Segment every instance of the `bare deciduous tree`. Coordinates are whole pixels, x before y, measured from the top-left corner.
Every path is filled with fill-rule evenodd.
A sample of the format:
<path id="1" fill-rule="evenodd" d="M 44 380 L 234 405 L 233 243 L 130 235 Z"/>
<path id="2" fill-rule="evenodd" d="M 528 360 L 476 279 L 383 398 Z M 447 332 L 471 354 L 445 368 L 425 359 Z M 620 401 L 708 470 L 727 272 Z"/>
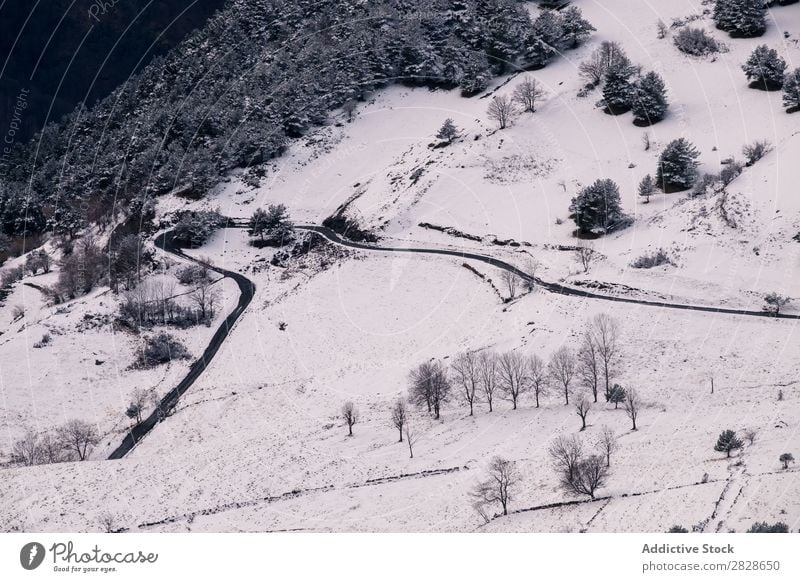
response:
<path id="1" fill-rule="evenodd" d="M 598 387 L 601 371 L 600 369 L 601 365 L 598 350 L 591 333 L 588 331 L 583 334 L 581 344 L 577 353 L 577 362 L 578 374 L 586 387 L 590 389 L 595 403 L 598 401 Z"/>
<path id="2" fill-rule="evenodd" d="M 536 408 L 540 407 L 540 397 L 546 392 L 547 386 L 547 378 L 548 378 L 546 366 L 543 360 L 538 355 L 532 355 L 528 360 L 527 380 L 534 395 Z"/>
<path id="3" fill-rule="evenodd" d="M 629 62 L 625 52 L 617 42 L 604 41 L 592 54 L 589 59 L 579 65 L 579 72 L 593 87 L 599 85 L 602 81 L 606 73 L 611 69 L 626 66 Z"/>
<path id="4" fill-rule="evenodd" d="M 445 368 L 440 361 L 431 361 L 422 364 L 412 371 L 410 396 L 411 400 L 419 405 L 426 405 L 429 412 L 433 412 L 436 419 L 440 418 L 441 405 L 450 399 L 451 385 Z"/>
<path id="5" fill-rule="evenodd" d="M 595 499 L 595 494 L 598 489 L 604 486 L 609 470 L 605 463 L 605 459 L 598 455 L 592 455 L 586 458 L 580 459 L 569 479 L 567 474 L 563 474 L 561 484 L 565 491 L 577 495 L 588 495 L 591 499 Z"/>
<path id="6" fill-rule="evenodd" d="M 418 439 L 418 434 L 415 429 L 411 425 L 407 420 L 405 427 L 406 440 L 409 450 L 411 460 L 414 458 L 413 447 L 416 443 Z"/>
<path id="7" fill-rule="evenodd" d="M 150 397 L 149 391 L 140 388 L 135 390 L 132 395 L 131 401 L 125 414 L 130 418 L 136 420 L 137 424 L 142 422 L 142 414 L 145 409 Z"/>
<path id="8" fill-rule="evenodd" d="M 404 427 L 407 421 L 407 408 L 404 399 L 398 399 L 392 407 L 391 412 L 391 417 L 394 427 L 398 429 L 399 433 L 399 442 L 403 442 L 403 435 Z"/>
<path id="9" fill-rule="evenodd" d="M 544 97 L 545 93 L 538 80 L 532 77 L 528 76 L 515 88 L 512 94 L 512 100 L 525 112 L 535 112 L 538 101 Z"/>
<path id="10" fill-rule="evenodd" d="M 592 244 L 586 241 L 582 241 L 576 248 L 574 252 L 574 256 L 577 262 L 581 265 L 584 273 L 588 273 L 591 265 L 599 259 L 599 255 L 595 251 Z"/>
<path id="11" fill-rule="evenodd" d="M 57 430 L 57 437 L 62 447 L 75 455 L 79 461 L 84 461 L 91 452 L 92 448 L 98 444 L 100 439 L 95 426 L 84 421 L 75 419 L 68 422 Z"/>
<path id="12" fill-rule="evenodd" d="M 213 284 L 203 279 L 198 285 L 190 294 L 189 298 L 196 306 L 199 312 L 200 317 L 203 321 L 214 317 L 215 310 L 220 298 L 220 294 L 217 288 L 212 286 Z"/>
<path id="13" fill-rule="evenodd" d="M 570 386 L 576 373 L 576 365 L 574 353 L 570 348 L 563 346 L 554 353 L 548 365 L 549 372 L 552 379 L 563 388 L 565 400 L 565 404 L 569 405 Z"/>
<path id="14" fill-rule="evenodd" d="M 583 455 L 583 445 L 580 439 L 576 436 L 567 437 L 565 436 L 558 436 L 550 445 L 548 449 L 548 453 L 555 468 L 559 472 L 565 475 L 568 479 L 572 479 L 577 466 Z"/>
<path id="15" fill-rule="evenodd" d="M 537 274 L 541 266 L 541 262 L 533 257 L 526 257 L 523 268 L 527 275 L 530 275 L 524 279 L 524 284 L 527 291 L 530 292 L 535 288 Z"/>
<path id="16" fill-rule="evenodd" d="M 597 448 L 605 458 L 607 467 L 610 467 L 611 456 L 618 449 L 618 440 L 612 429 L 608 426 L 604 425 L 601 431 L 596 444 Z"/>
<path id="17" fill-rule="evenodd" d="M 46 432 L 40 435 L 40 455 L 41 463 L 46 464 L 58 463 L 65 460 L 64 450 L 61 444 L 51 432 Z"/>
<path id="18" fill-rule="evenodd" d="M 632 422 L 632 430 L 637 430 L 637 426 L 636 423 L 641 406 L 641 400 L 637 392 L 634 388 L 628 388 L 626 391 L 626 396 L 624 402 L 624 409 L 627 415 Z"/>
<path id="19" fill-rule="evenodd" d="M 99 515 L 98 519 L 102 528 L 104 533 L 115 533 L 119 529 L 117 525 L 117 519 L 115 515 L 110 512 L 104 512 Z"/>
<path id="20" fill-rule="evenodd" d="M 748 442 L 751 447 L 756 439 L 758 432 L 756 429 L 746 429 L 743 433 L 744 437 Z"/>
<path id="21" fill-rule="evenodd" d="M 619 353 L 619 326 L 614 318 L 606 314 L 599 314 L 592 321 L 590 330 L 601 361 L 605 388 L 605 397 L 608 402 L 611 396 L 611 380 L 614 374 L 614 369 Z"/>
<path id="22" fill-rule="evenodd" d="M 474 404 L 477 398 L 477 392 L 480 381 L 479 364 L 479 355 L 471 350 L 457 355 L 451 365 L 454 373 L 454 379 L 461 387 L 461 393 L 470 409 L 470 416 L 474 415 Z"/>
<path id="23" fill-rule="evenodd" d="M 515 109 L 513 102 L 505 95 L 495 95 L 492 99 L 488 108 L 487 114 L 490 119 L 496 122 L 501 130 L 506 128 L 511 122 Z"/>
<path id="24" fill-rule="evenodd" d="M 514 462 L 497 456 L 491 460 L 488 471 L 489 475 L 488 479 L 476 485 L 471 494 L 476 504 L 483 505 L 490 505 L 499 502 L 504 516 L 508 514 L 508 506 L 521 482 L 521 477 Z"/>
<path id="25" fill-rule="evenodd" d="M 348 427 L 349 432 L 348 436 L 353 436 L 353 432 L 352 427 L 358 422 L 359 416 L 358 411 L 352 402 L 348 401 L 343 405 L 342 410 L 342 415 Z"/>
<path id="26" fill-rule="evenodd" d="M 521 279 L 516 273 L 509 271 L 503 269 L 501 276 L 503 282 L 509 295 L 508 300 L 513 300 L 516 296 L 517 292 Z"/>
<path id="27" fill-rule="evenodd" d="M 12 449 L 12 458 L 13 462 L 21 464 L 25 466 L 32 466 L 40 462 L 41 452 L 40 436 L 36 431 L 28 430 L 23 437 L 15 442 Z"/>
<path id="28" fill-rule="evenodd" d="M 575 406 L 576 414 L 581 418 L 582 424 L 581 431 L 586 430 L 586 419 L 590 410 L 592 405 L 590 401 L 586 397 L 582 397 L 576 402 Z"/>
<path id="29" fill-rule="evenodd" d="M 489 412 L 493 412 L 493 404 L 494 394 L 497 388 L 498 382 L 498 357 L 496 353 L 492 351 L 485 351 L 480 354 L 478 361 L 478 365 L 479 377 L 483 394 L 489 407 Z"/>
<path id="30" fill-rule="evenodd" d="M 519 398 L 528 387 L 526 380 L 527 372 L 527 363 L 524 357 L 519 352 L 510 351 L 500 355 L 498 360 L 499 382 L 501 388 L 507 400 L 511 400 L 514 411 L 516 410 Z"/>

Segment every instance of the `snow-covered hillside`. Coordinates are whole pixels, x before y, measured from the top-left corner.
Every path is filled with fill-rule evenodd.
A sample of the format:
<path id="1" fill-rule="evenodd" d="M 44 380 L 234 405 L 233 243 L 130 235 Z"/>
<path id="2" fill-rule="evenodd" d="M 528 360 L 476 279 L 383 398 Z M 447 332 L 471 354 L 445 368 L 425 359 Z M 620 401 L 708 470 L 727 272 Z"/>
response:
<path id="1" fill-rule="evenodd" d="M 152 372 L 127 370 L 134 347 L 129 336 L 83 323 L 110 313 L 112 298 L 100 291 L 64 309 L 44 305 L 31 287 L 18 286 L 5 304 L 25 303 L 25 322 L 2 321 L 2 420 L 9 444 L 28 426 L 50 426 L 79 412 L 101 424 L 105 437 L 90 461 L 0 470 L 0 530 L 98 530 L 101 514 L 113 513 L 118 527 L 133 531 L 664 531 L 675 524 L 707 531 L 744 531 L 755 521 L 781 521 L 800 528 L 798 468 L 782 469 L 778 457 L 786 452 L 800 453 L 800 352 L 795 348 L 799 321 L 668 309 L 563 296 L 538 289 L 506 303 L 501 271 L 481 262 L 450 257 L 345 249 L 328 242 L 283 268 L 268 265 L 273 251 L 253 248 L 242 229 L 225 229 L 190 254 L 251 278 L 256 284 L 256 296 L 207 370 L 176 407 L 123 461 L 102 460 L 123 435 L 125 399 L 139 386 L 169 390 L 187 369 L 185 363 Z M 800 114 L 786 115 L 778 93 L 751 90 L 740 67 L 755 46 L 765 43 L 779 51 L 792 69 L 800 66 L 800 4 L 772 8 L 768 33 L 758 39 L 730 39 L 707 17 L 693 21 L 727 44 L 729 51 L 712 58 L 692 58 L 676 50 L 671 37 L 658 39 L 655 24 L 700 13 L 708 4 L 697 0 L 651 3 L 620 0 L 586 0 L 578 4 L 597 31 L 582 48 L 566 53 L 542 70 L 496 79 L 490 93 L 467 99 L 454 92 L 392 87 L 359 105 L 354 120 L 324 128 L 294 143 L 254 188 L 249 170 L 238 172 L 202 201 L 167 196 L 159 201 L 160 216 L 182 208 L 218 208 L 226 216 L 244 218 L 268 204 L 284 203 L 297 224 L 319 224 L 343 205 L 381 237 L 380 245 L 459 249 L 493 256 L 525 269 L 536 259 L 540 279 L 639 298 L 759 311 L 769 291 L 798 297 L 800 250 Z M 604 402 L 593 406 L 586 431 L 553 385 L 537 409 L 528 395 L 517 410 L 500 400 L 492 413 L 480 402 L 473 418 L 457 398 L 447 404 L 439 421 L 415 407 L 410 420 L 418 435 L 412 460 L 390 421 L 390 406 L 408 390 L 408 371 L 432 357 L 448 362 L 465 350 L 518 351 L 548 359 L 560 346 L 576 347 L 588 320 L 605 313 L 620 322 L 622 358 L 615 381 L 637 390 L 644 402 L 636 432 L 624 411 Z M 636 127 L 630 113 L 611 117 L 598 107 L 599 89 L 582 98 L 578 66 L 604 39 L 620 42 L 634 63 L 665 77 L 671 106 L 666 119 L 651 127 Z M 645 205 L 636 190 L 667 142 L 685 136 L 700 149 L 701 172 L 718 173 L 727 157 L 741 158 L 741 146 L 766 138 L 775 149 L 728 185 L 723 214 L 719 197 L 658 193 Z M 620 185 L 623 209 L 635 219 L 632 226 L 593 242 L 602 259 L 585 272 L 563 246 L 576 245 L 568 208 L 575 193 L 598 178 L 611 178 Z M 590 449 L 606 425 L 620 438 L 607 484 L 593 501 L 565 496 L 547 454 L 555 436 L 579 434 Z M 495 454 L 516 462 L 523 482 L 510 507 L 512 514 L 486 522 L 471 507 L 470 491 L 486 474 L 487 463 Z M 492 95 L 509 94 L 527 75 L 537 78 L 548 92 L 534 114 L 520 114 L 511 127 L 498 131 L 485 112 Z M 757 431 L 755 439 L 730 459 L 712 449 L 720 431 Z M 648 269 L 630 268 L 632 260 L 661 248 L 669 252 L 675 264 Z M 463 132 L 452 145 L 436 148 L 434 134 L 447 117 Z M 339 412 L 345 401 L 355 402 L 361 417 L 350 439 Z M 213 331 L 182 333 L 192 352 L 199 353 Z M 479 242 L 419 226 L 424 222 L 483 237 Z M 50 348 L 29 348 L 46 329 L 54 336 Z M 225 280 L 227 311 L 235 304 L 236 286 Z M 520 241 L 520 245 L 493 245 L 493 239 Z"/>

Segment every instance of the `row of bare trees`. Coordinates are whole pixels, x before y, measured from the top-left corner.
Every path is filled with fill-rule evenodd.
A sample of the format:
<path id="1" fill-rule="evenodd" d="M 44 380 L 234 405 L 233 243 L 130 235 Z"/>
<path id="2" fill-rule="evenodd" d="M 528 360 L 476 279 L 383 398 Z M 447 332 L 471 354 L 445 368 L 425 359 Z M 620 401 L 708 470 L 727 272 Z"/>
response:
<path id="1" fill-rule="evenodd" d="M 553 386 L 563 394 L 565 405 L 570 405 L 570 396 L 578 382 L 589 389 L 595 404 L 602 389 L 606 401 L 612 401 L 613 380 L 620 357 L 619 327 L 616 321 L 603 313 L 592 320 L 583 334 L 577 351 L 565 346 L 558 349 L 547 364 L 537 355 L 525 355 L 517 351 L 498 353 L 491 351 L 474 351 L 462 352 L 455 357 L 449 367 L 437 360 L 425 361 L 410 373 L 410 401 L 425 408 L 439 419 L 442 405 L 458 394 L 473 416 L 476 403 L 485 402 L 491 413 L 497 398 L 506 399 L 516 409 L 522 396 L 532 394 L 538 409 L 542 397 Z"/>
<path id="2" fill-rule="evenodd" d="M 100 437 L 95 426 L 82 420 L 74 419 L 51 431 L 39 432 L 30 430 L 20 439 L 14 443 L 12 450 L 12 461 L 25 466 L 29 466 L 62 462 L 86 460 L 95 446 L 99 443 Z"/>
<path id="3" fill-rule="evenodd" d="M 176 280 L 166 277 L 155 277 L 143 281 L 135 287 L 123 293 L 120 308 L 120 317 L 136 328 L 157 325 L 177 325 L 182 327 L 204 323 L 213 319 L 221 299 L 220 291 L 210 279 L 206 278 L 196 281 L 192 290 L 185 295 L 191 307 L 180 304 L 176 299 Z"/>

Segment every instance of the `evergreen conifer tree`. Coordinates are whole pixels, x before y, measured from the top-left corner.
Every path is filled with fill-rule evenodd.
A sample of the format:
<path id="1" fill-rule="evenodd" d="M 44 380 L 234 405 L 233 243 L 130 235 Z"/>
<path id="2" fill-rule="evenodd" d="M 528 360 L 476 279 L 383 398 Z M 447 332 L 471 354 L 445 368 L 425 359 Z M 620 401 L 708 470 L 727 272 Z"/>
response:
<path id="1" fill-rule="evenodd" d="M 691 187 L 697 179 L 697 171 L 699 152 L 686 138 L 680 138 L 669 143 L 660 156 L 656 176 L 656 184 L 665 192 L 685 190 Z"/>
<path id="2" fill-rule="evenodd" d="M 663 80 L 656 72 L 649 72 L 633 85 L 633 90 L 631 104 L 635 119 L 640 124 L 650 125 L 658 122 L 665 116 L 668 106 L 668 102 L 666 96 L 666 88 Z"/>

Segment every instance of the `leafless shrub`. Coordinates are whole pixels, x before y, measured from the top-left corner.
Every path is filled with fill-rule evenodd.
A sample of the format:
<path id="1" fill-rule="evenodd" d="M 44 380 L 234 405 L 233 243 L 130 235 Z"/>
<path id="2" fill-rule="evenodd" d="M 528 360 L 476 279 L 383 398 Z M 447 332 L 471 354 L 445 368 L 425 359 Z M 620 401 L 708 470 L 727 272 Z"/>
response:
<path id="1" fill-rule="evenodd" d="M 747 166 L 751 166 L 773 150 L 772 144 L 766 140 L 757 140 L 752 143 L 744 146 L 742 152 L 745 157 L 746 163 Z"/>

